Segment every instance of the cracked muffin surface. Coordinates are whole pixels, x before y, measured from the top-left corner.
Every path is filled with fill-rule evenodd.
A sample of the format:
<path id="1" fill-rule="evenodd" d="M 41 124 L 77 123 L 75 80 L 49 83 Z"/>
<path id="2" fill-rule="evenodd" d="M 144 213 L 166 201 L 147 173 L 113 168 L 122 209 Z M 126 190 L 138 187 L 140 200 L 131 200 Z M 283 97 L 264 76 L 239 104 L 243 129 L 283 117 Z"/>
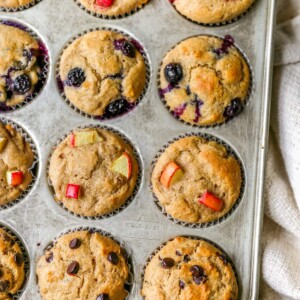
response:
<path id="1" fill-rule="evenodd" d="M 85 128 L 87 129 L 76 130 L 57 146 L 50 160 L 49 173 L 49 177 L 54 188 L 56 201 L 61 202 L 66 208 L 75 213 L 84 216 L 100 216 L 111 212 L 122 206 L 130 196 L 135 188 L 138 174 L 138 164 L 133 153 L 132 147 L 116 134 L 104 129 L 94 128 Z M 128 155 L 131 171 L 129 178 L 113 170 L 113 166 L 117 159 L 121 157 L 125 152 Z M 71 145 L 73 135 L 81 135 L 90 134 L 92 132 L 96 132 L 98 136 L 98 141 L 78 146 Z M 80 186 L 80 192 L 77 198 L 69 198 L 67 194 L 69 184 Z"/>
<path id="2" fill-rule="evenodd" d="M 37 57 L 40 52 L 38 43 L 30 34 L 23 30 L 9 25 L 0 24 L 0 102 L 4 102 L 6 106 L 14 106 L 24 101 L 27 97 L 33 93 L 39 80 L 39 75 L 41 70 L 38 64 Z"/>
<path id="3" fill-rule="evenodd" d="M 34 159 L 34 155 L 30 146 L 24 139 L 21 134 L 14 129 L 11 125 L 5 125 L 0 122 L 0 170 L 1 168 L 0 177 L 0 206 L 16 200 L 28 187 L 32 180 L 32 175 L 29 169 L 32 165 Z M 19 182 L 9 182 L 9 176 L 13 176 L 14 173 L 19 175 Z"/>
<path id="4" fill-rule="evenodd" d="M 179 139 L 168 146 L 158 159 L 154 167 L 151 178 L 153 191 L 162 206 L 170 216 L 178 220 L 191 223 L 206 223 L 218 219 L 226 214 L 233 206 L 240 195 L 242 178 L 240 165 L 233 155 L 229 155 L 225 147 L 213 141 L 209 141 L 197 136 L 192 136 Z M 162 175 L 170 162 L 175 163 L 182 171 L 182 177 L 176 182 L 167 187 L 163 185 Z M 208 193 L 214 197 L 204 197 Z M 216 206 L 215 203 L 220 204 Z"/>
<path id="5" fill-rule="evenodd" d="M 77 231 L 64 235 L 57 239 L 52 248 L 48 249 L 42 257 L 38 260 L 36 271 L 41 296 L 43 300 L 55 300 L 59 299 L 70 300 L 93 300 L 100 299 L 121 300 L 126 298 L 127 292 L 124 287 L 128 278 L 129 270 L 126 260 L 122 253 L 122 249 L 115 241 L 96 232 L 84 231 Z"/>
<path id="6" fill-rule="evenodd" d="M 176 237 L 174 240 L 170 241 L 157 252 L 146 267 L 144 277 L 142 292 L 145 300 L 169 300 L 173 299 L 184 300 L 236 300 L 238 297 L 238 286 L 234 271 L 227 256 L 209 242 L 182 237 Z"/>
<path id="7" fill-rule="evenodd" d="M 32 0 L 0 0 L 0 7 L 9 8 L 16 8 L 27 5 L 33 2 Z"/>
<path id="8" fill-rule="evenodd" d="M 127 13 L 130 13 L 135 10 L 141 7 L 149 1 L 150 0 L 114 0 L 110 1 L 100 0 L 79 0 L 80 3 L 89 10 L 96 13 L 107 16 L 112 16 L 116 17 L 124 15 Z"/>
<path id="9" fill-rule="evenodd" d="M 21 288 L 23 284 L 25 277 L 24 260 L 22 252 L 17 242 L 15 237 L 11 235 L 4 229 L 0 227 L 0 300 L 7 300 L 11 299 L 11 295 L 16 294 Z"/>
<path id="10" fill-rule="evenodd" d="M 249 92 L 250 84 L 250 73 L 248 65 L 244 58 L 234 45 L 234 39 L 228 35 L 224 39 L 208 36 L 203 36 L 193 37 L 183 41 L 167 53 L 162 62 L 160 73 L 160 95 L 165 100 L 168 107 L 175 116 L 190 124 L 205 125 L 213 125 L 221 123 L 238 115 L 241 111 Z"/>
<path id="11" fill-rule="evenodd" d="M 172 3 L 176 10 L 184 16 L 196 22 L 206 24 L 220 23 L 230 21 L 246 12 L 249 8 L 254 2 L 254 0 L 204 0 L 172 0 Z"/>
<path id="12" fill-rule="evenodd" d="M 74 106 L 87 113 L 92 115 L 110 117 L 118 115 L 125 112 L 136 103 L 144 88 L 146 80 L 146 68 L 143 56 L 139 51 L 143 51 L 134 41 L 129 39 L 121 34 L 111 31 L 100 30 L 89 33 L 75 40 L 62 54 L 60 65 L 60 75 L 66 96 Z"/>

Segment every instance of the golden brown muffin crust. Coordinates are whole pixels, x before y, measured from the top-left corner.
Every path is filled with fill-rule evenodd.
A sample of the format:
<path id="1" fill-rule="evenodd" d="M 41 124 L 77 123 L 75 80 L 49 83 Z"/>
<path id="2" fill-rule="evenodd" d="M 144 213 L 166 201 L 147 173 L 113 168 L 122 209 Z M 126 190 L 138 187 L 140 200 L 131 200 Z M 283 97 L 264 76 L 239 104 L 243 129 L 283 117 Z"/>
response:
<path id="1" fill-rule="evenodd" d="M 23 6 L 28 5 L 28 4 L 33 2 L 33 0 L 0 0 L 0 7 L 9 8 L 17 8 Z"/>

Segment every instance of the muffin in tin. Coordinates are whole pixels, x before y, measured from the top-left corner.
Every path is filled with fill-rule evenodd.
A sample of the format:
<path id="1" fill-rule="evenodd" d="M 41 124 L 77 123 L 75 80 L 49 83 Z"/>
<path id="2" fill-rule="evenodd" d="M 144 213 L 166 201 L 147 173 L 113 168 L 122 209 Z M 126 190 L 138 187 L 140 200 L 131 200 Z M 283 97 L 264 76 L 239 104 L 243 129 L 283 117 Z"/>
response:
<path id="1" fill-rule="evenodd" d="M 248 96 L 251 82 L 249 66 L 243 56 L 234 45 L 234 41 L 232 37 L 228 35 L 223 39 L 211 36 L 198 36 L 189 38 L 181 42 L 166 54 L 162 62 L 159 77 L 160 93 L 172 113 L 178 118 L 188 123 L 203 126 L 220 124 L 234 117 L 240 113 Z"/>
<path id="2" fill-rule="evenodd" d="M 242 179 L 240 164 L 234 156 L 229 154 L 226 148 L 216 142 L 207 140 L 198 136 L 188 136 L 180 139 L 170 144 L 157 160 L 154 167 L 151 178 L 153 191 L 159 202 L 166 212 L 174 218 L 181 221 L 191 223 L 207 223 L 218 219 L 227 214 L 236 202 L 240 195 Z"/>
<path id="3" fill-rule="evenodd" d="M 0 170 L 1 168 L 0 177 L 0 206 L 7 204 L 15 200 L 25 191 L 32 181 L 32 175 L 29 169 L 32 165 L 34 160 L 34 155 L 30 146 L 24 139 L 21 134 L 10 125 L 6 125 L 0 122 Z"/>
<path id="4" fill-rule="evenodd" d="M 10 107 L 22 103 L 26 98 L 34 93 L 37 88 L 42 70 L 39 64 L 39 57 L 41 53 L 38 42 L 26 31 L 13 26 L 2 24 L 0 22 L 0 102 L 4 103 L 4 105 Z"/>
<path id="5" fill-rule="evenodd" d="M 183 237 L 177 237 L 170 241 L 157 252 L 145 268 L 144 281 L 143 280 L 142 294 L 145 300 L 160 299 L 168 299 L 197 300 L 201 299 L 222 300 L 234 300 L 238 299 L 238 286 L 235 274 L 228 257 L 218 249 L 210 243 L 203 240 L 199 240 Z"/>
<path id="6" fill-rule="evenodd" d="M 126 298 L 127 292 L 124 286 L 129 276 L 129 268 L 125 257 L 123 256 L 121 247 L 113 240 L 96 232 L 86 231 L 76 231 L 64 235 L 57 239 L 53 247 L 47 250 L 37 263 L 36 271 L 41 296 L 43 300 L 64 299 L 97 299 L 122 300 Z"/>
<path id="7" fill-rule="evenodd" d="M 84 7 L 90 11 L 98 14 L 103 16 L 112 17 L 120 17 L 135 11 L 136 10 L 140 8 L 150 0 L 78 0 L 78 2 L 84 6 Z"/>
<path id="8" fill-rule="evenodd" d="M 78 129 L 72 133 L 57 146 L 50 160 L 49 173 L 49 177 L 54 189 L 56 201 L 62 203 L 65 208 L 74 213 L 82 216 L 91 217 L 98 217 L 112 212 L 121 207 L 131 195 L 136 185 L 139 167 L 131 146 L 116 134 L 105 129 L 94 128 Z"/>
<path id="9" fill-rule="evenodd" d="M 13 298 L 10 296 L 17 293 L 21 289 L 25 279 L 25 269 L 24 258 L 20 247 L 16 241 L 16 238 L 11 235 L 4 229 L 0 226 L 0 290 L 0 300 L 7 300 Z"/>
<path id="10" fill-rule="evenodd" d="M 189 19 L 198 23 L 210 25 L 213 24 L 217 24 L 231 21 L 246 12 L 254 2 L 254 0 L 241 0 L 237 1 L 219 0 L 208 0 L 204 1 L 194 0 L 171 0 L 171 2 L 177 11 L 181 14 Z"/>
<path id="11" fill-rule="evenodd" d="M 20 8 L 32 3 L 34 1 L 32 0 L 0 0 L 0 8 Z"/>
<path id="12" fill-rule="evenodd" d="M 135 41 L 130 39 L 119 33 L 107 30 L 100 30 L 87 33 L 80 37 L 70 44 L 63 52 L 60 62 L 59 68 L 60 78 L 63 84 L 65 94 L 68 100 L 77 108 L 86 113 L 94 116 L 111 118 L 121 114 L 127 111 L 136 104 L 143 91 L 146 81 L 146 65 L 140 48 Z"/>

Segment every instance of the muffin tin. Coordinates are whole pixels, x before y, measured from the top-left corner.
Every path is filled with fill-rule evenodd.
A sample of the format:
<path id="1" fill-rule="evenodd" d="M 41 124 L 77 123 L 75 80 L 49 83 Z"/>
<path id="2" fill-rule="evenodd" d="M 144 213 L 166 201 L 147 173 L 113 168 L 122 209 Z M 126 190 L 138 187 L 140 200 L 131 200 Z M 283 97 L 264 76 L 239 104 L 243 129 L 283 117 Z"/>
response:
<path id="1" fill-rule="evenodd" d="M 178 14 L 166 0 L 152 0 L 137 12 L 125 18 L 108 20 L 95 17 L 80 9 L 74 0 L 44 0 L 28 9 L 14 13 L 4 12 L 0 13 L 0 19 L 8 18 L 26 24 L 40 36 L 49 50 L 49 73 L 46 85 L 36 99 L 20 109 L 8 112 L 4 114 L 25 129 L 35 142 L 39 158 L 39 171 L 37 177 L 37 183 L 28 196 L 11 208 L 0 211 L 0 222 L 15 230 L 27 245 L 30 261 L 30 274 L 27 285 L 21 299 L 40 299 L 35 273 L 36 262 L 47 246 L 60 233 L 76 227 L 95 227 L 109 233 L 118 240 L 122 240 L 130 249 L 134 272 L 134 282 L 128 299 L 140 299 L 141 280 L 144 266 L 148 258 L 160 245 L 178 235 L 193 236 L 210 240 L 216 243 L 228 253 L 234 263 L 239 280 L 240 298 L 248 300 L 258 298 L 260 240 L 261 234 L 263 207 L 263 180 L 268 131 L 272 62 L 273 28 L 275 16 L 275 0 L 258 0 L 247 14 L 232 24 L 212 27 L 199 25 L 189 21 Z M 231 121 L 220 126 L 209 128 L 194 127 L 180 122 L 168 112 L 158 95 L 156 79 L 161 61 L 165 53 L 180 41 L 188 37 L 201 34 L 214 35 L 222 37 L 229 34 L 235 38 L 236 44 L 245 54 L 252 68 L 253 82 L 252 92 L 247 105 L 241 114 Z M 53 147 L 61 138 L 63 134 L 81 126 L 100 124 L 114 128 L 124 133 L 137 150 L 141 158 L 142 175 L 140 187 L 135 197 L 127 207 L 114 216 L 96 220 L 79 218 L 62 209 L 55 202 L 47 181 L 47 163 Z M 197 133 L 213 135 L 230 145 L 237 154 L 245 169 L 245 186 L 243 197 L 234 212 L 222 222 L 206 228 L 192 228 L 175 223 L 165 217 L 155 203 L 150 187 L 151 163 L 157 154 L 167 142 L 179 136 L 192 133 Z M 108 27 L 128 33 L 142 43 L 147 53 L 150 71 L 149 86 L 143 98 L 135 109 L 120 117 L 101 121 L 89 118 L 73 110 L 62 98 L 56 82 L 56 66 L 62 50 L 71 38 L 87 31 L 104 27 Z"/>

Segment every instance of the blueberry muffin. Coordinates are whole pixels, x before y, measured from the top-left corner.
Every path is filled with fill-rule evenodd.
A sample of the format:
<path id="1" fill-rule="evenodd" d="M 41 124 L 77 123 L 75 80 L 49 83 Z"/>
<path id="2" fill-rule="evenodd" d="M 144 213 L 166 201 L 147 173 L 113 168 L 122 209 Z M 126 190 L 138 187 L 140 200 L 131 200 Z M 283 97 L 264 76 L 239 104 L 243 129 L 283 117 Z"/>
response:
<path id="1" fill-rule="evenodd" d="M 17 293 L 21 288 L 23 284 L 25 277 L 25 268 L 23 255 L 19 245 L 16 241 L 16 238 L 12 236 L 2 228 L 0 226 L 0 300 L 7 300 L 12 299 L 11 296 Z"/>
<path id="2" fill-rule="evenodd" d="M 0 0 L 0 8 L 17 8 L 28 5 L 28 4 L 33 3 L 33 0 Z"/>
<path id="3" fill-rule="evenodd" d="M 92 12 L 105 16 L 114 17 L 123 16 L 136 10 L 140 8 L 150 0 L 78 0 L 85 8 Z"/>
<path id="4" fill-rule="evenodd" d="M 231 36 L 227 36 L 223 39 L 210 36 L 198 36 L 184 40 L 167 53 L 163 60 L 160 72 L 160 95 L 166 102 L 166 104 L 175 116 L 188 123 L 199 125 L 213 125 L 224 122 L 240 113 L 248 95 L 250 86 L 250 71 L 247 62 L 241 54 L 234 46 L 234 41 Z"/>
<path id="5" fill-rule="evenodd" d="M 36 271 L 41 296 L 43 300 L 71 299 L 100 300 L 122 300 L 126 298 L 127 292 L 124 287 L 129 275 L 129 271 L 126 259 L 123 254 L 121 247 L 115 241 L 96 232 L 88 231 L 78 231 L 64 235 L 57 240 L 52 248 L 48 249 L 44 255 L 38 260 Z"/>
<path id="6" fill-rule="evenodd" d="M 142 292 L 145 300 L 169 300 L 173 299 L 184 300 L 236 300 L 238 297 L 238 286 L 234 271 L 227 256 L 211 244 L 203 240 L 196 240 L 189 238 L 181 237 L 177 237 L 170 241 L 157 252 L 146 267 L 144 277 Z"/>
<path id="7" fill-rule="evenodd" d="M 106 31 L 103 30 L 91 32 L 75 40 L 62 54 L 60 65 L 60 75 L 66 96 L 77 108 L 91 115 L 97 116 L 112 117 L 125 112 L 135 105 L 144 88 L 146 77 L 146 69 L 140 46 L 134 41 L 129 39 L 121 34 L 111 31 Z"/>
<path id="8" fill-rule="evenodd" d="M 34 155 L 30 146 L 24 139 L 21 134 L 14 129 L 11 125 L 5 125 L 0 122 L 0 197 L 0 206 L 16 200 L 28 187 L 32 180 L 32 175 L 29 169 L 32 165 L 34 159 Z"/>
<path id="9" fill-rule="evenodd" d="M 194 0 L 171 0 L 172 3 L 177 11 L 184 16 L 193 21 L 204 24 L 209 24 L 222 23 L 230 21 L 246 12 L 249 8 L 254 2 L 254 0 L 240 0 L 236 1 L 220 0 L 208 0 L 204 1 Z"/>
<path id="10" fill-rule="evenodd" d="M 206 223 L 221 218 L 230 210 L 237 200 L 240 194 L 242 178 L 240 165 L 234 156 L 229 154 L 225 147 L 213 141 L 208 141 L 198 136 L 190 136 L 171 143 L 158 159 L 153 170 L 151 179 L 154 194 L 169 215 L 178 220 L 191 223 Z"/>
<path id="11" fill-rule="evenodd" d="M 50 161 L 49 176 L 55 192 L 56 200 L 72 212 L 84 216 L 99 216 L 110 213 L 123 205 L 133 192 L 137 180 L 138 172 L 138 164 L 134 156 L 132 148 L 121 138 L 114 133 L 104 129 L 90 128 L 76 130 L 65 139 L 55 150 Z"/>
<path id="12" fill-rule="evenodd" d="M 38 63 L 38 56 L 40 56 L 39 44 L 28 32 L 13 26 L 0 24 L 0 102 L 4 103 L 7 106 L 14 106 L 22 102 L 34 92 L 39 81 L 41 70 Z"/>

